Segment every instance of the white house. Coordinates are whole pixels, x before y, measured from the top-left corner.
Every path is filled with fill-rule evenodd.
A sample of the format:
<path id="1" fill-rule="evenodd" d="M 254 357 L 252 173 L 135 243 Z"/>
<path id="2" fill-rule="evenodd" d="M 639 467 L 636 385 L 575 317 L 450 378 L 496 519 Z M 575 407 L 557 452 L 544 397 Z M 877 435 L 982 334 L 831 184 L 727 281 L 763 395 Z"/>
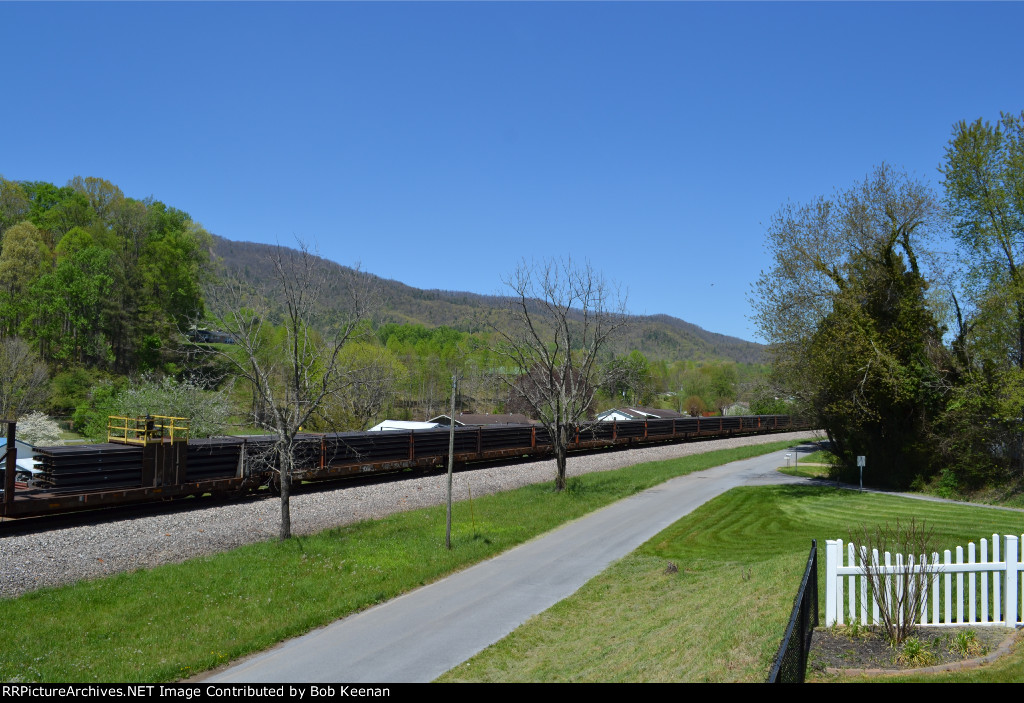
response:
<path id="1" fill-rule="evenodd" d="M 664 419 L 681 418 L 685 416 L 673 410 L 661 409 L 656 409 L 641 407 L 631 407 L 627 408 L 612 408 L 601 413 L 596 416 L 596 420 L 600 422 L 606 422 L 636 420 L 643 420 Z"/>
<path id="2" fill-rule="evenodd" d="M 368 429 L 368 431 L 392 431 L 427 430 L 439 427 L 439 423 L 431 422 L 403 421 L 395 420 L 386 420 Z"/>

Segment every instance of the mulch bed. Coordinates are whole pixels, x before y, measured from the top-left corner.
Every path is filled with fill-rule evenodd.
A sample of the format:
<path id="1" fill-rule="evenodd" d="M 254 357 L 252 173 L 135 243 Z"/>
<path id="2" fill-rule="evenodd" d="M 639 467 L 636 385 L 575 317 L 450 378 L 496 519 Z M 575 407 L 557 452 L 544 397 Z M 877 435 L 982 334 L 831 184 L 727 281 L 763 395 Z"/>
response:
<path id="1" fill-rule="evenodd" d="M 947 668 L 951 665 L 966 666 L 983 659 L 989 660 L 1007 650 L 1015 631 L 1011 628 L 987 627 L 918 627 L 911 636 L 917 638 L 926 654 L 911 661 L 900 660 L 900 651 L 891 647 L 880 628 L 828 628 L 820 627 L 814 630 L 809 656 L 808 671 L 809 676 L 827 673 L 881 673 L 885 671 L 906 671 L 932 667 Z M 966 656 L 951 645 L 958 632 L 973 632 L 976 645 Z"/>

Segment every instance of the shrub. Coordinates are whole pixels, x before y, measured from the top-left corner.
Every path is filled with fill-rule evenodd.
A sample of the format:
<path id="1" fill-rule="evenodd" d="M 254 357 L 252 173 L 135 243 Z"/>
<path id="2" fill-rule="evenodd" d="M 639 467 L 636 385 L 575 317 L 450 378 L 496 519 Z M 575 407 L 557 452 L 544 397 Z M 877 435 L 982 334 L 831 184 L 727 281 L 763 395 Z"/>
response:
<path id="1" fill-rule="evenodd" d="M 937 575 L 928 562 L 928 555 L 934 551 L 932 546 L 933 530 L 926 527 L 925 523 L 911 518 L 909 522 L 902 523 L 897 519 L 894 528 L 887 524 L 870 528 L 863 525 L 858 532 L 851 532 L 851 542 L 857 544 L 872 597 L 878 604 L 880 620 L 887 637 L 896 646 L 902 644 L 913 631 L 929 588 Z M 886 557 L 892 554 L 892 566 L 886 566 Z"/>

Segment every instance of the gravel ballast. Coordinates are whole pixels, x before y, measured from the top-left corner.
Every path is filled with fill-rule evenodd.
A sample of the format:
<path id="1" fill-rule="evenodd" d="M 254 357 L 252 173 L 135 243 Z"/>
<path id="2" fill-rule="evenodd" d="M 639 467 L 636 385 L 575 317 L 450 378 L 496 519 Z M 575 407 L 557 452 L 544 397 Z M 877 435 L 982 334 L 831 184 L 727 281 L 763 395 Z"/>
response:
<path id="1" fill-rule="evenodd" d="M 11 597 L 46 586 L 55 586 L 141 568 L 151 568 L 278 537 L 281 503 L 270 497 L 232 502 L 210 502 L 199 508 L 53 528 L 42 527 L 29 534 L 12 534 L 0 537 L 0 597 Z M 299 535 L 408 510 L 445 503 L 446 475 L 441 472 L 404 480 L 355 485 L 339 482 L 336 488 L 294 494 L 290 500 L 293 533 Z M 814 432 L 799 432 L 654 446 L 568 457 L 568 476 L 612 470 L 635 464 L 681 457 L 722 449 L 794 439 L 816 439 Z M 466 500 L 469 491 L 478 496 L 554 479 L 555 463 L 550 459 L 458 472 L 452 481 L 455 500 Z"/>

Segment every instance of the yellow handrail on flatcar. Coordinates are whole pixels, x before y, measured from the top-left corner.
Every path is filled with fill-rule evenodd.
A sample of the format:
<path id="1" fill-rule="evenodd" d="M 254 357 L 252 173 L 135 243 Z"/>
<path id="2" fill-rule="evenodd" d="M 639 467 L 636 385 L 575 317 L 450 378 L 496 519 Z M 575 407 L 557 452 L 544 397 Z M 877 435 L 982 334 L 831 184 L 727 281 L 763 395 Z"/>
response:
<path id="1" fill-rule="evenodd" d="M 146 445 L 151 443 L 174 442 L 187 441 L 189 432 L 188 418 L 161 416 L 134 417 L 116 416 L 108 416 L 108 442 L 115 443 Z"/>

